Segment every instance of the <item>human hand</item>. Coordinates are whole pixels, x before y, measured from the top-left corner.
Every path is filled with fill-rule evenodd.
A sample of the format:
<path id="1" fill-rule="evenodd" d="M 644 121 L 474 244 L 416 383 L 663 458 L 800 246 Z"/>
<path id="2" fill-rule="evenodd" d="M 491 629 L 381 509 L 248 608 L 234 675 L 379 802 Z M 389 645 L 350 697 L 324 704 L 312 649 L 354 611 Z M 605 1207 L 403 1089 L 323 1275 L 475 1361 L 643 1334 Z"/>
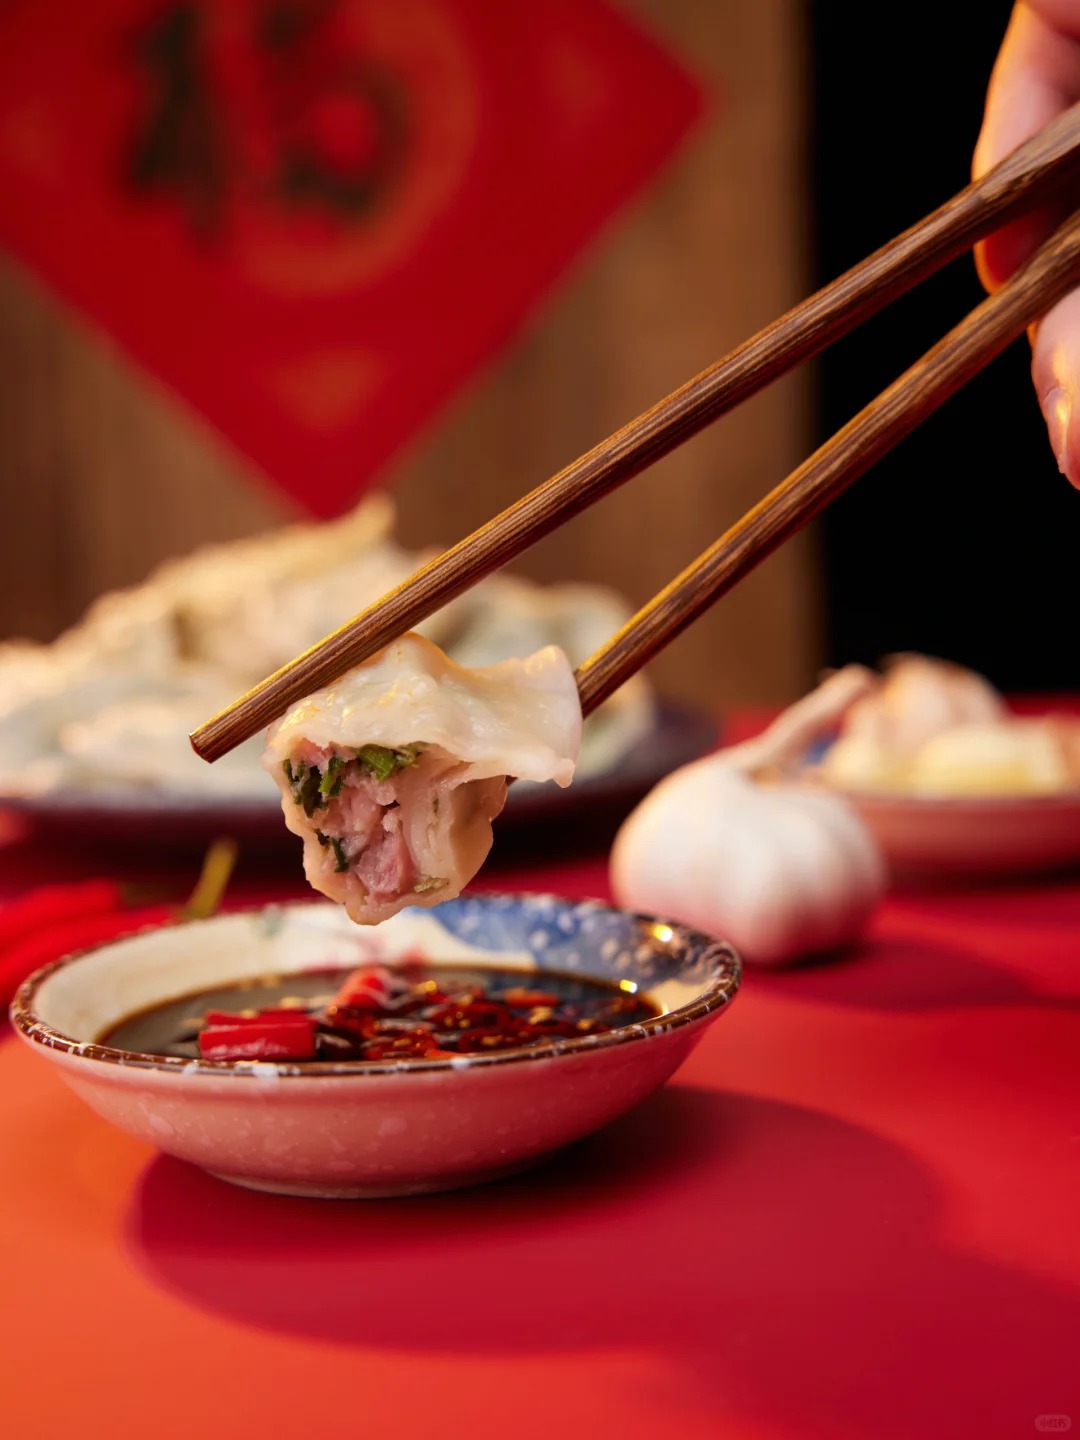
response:
<path id="1" fill-rule="evenodd" d="M 990 81 L 983 124 L 974 155 L 973 174 L 978 177 L 1080 99 L 1080 0 L 1017 0 Z M 1080 288 L 1066 297 L 1033 330 L 1032 377 L 1058 466 L 1074 486 L 1080 489 Z M 1044 209 L 1007 226 L 977 247 L 976 259 L 981 280 L 989 290 L 997 289 L 1073 207 L 1064 203 L 1056 210 Z"/>

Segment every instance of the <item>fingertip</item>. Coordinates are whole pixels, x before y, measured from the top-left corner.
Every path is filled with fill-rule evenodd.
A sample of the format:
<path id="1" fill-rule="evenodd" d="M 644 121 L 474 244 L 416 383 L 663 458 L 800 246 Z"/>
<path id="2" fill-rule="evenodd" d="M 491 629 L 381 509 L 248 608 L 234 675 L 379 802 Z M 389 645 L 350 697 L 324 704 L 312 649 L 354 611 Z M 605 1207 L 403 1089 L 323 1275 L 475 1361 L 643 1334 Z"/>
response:
<path id="1" fill-rule="evenodd" d="M 1078 423 L 1068 423 L 1060 452 L 1056 452 L 1059 469 L 1074 489 L 1080 491 L 1080 417 L 1073 417 L 1078 419 Z"/>
<path id="2" fill-rule="evenodd" d="M 983 287 L 988 293 L 992 293 L 999 288 L 1007 276 L 1003 273 L 997 258 L 996 248 L 991 241 L 981 242 L 975 247 L 974 258 L 978 278 Z"/>
<path id="3" fill-rule="evenodd" d="M 988 105 L 985 111 L 979 134 L 972 154 L 971 177 L 973 181 L 977 181 L 999 161 L 1003 158 L 995 133 L 995 129 Z"/>
<path id="4" fill-rule="evenodd" d="M 1033 346 L 1032 377 L 1047 429 L 1049 441 L 1059 468 L 1073 486 L 1080 490 L 1080 292 L 1074 292 L 1056 307 L 1039 325 Z"/>
<path id="5" fill-rule="evenodd" d="M 1037 218 L 1033 216 L 1016 221 L 989 236 L 975 248 L 975 260 L 978 276 L 985 288 L 991 292 L 999 288 L 1030 255 L 1049 231 L 1051 226 L 1045 217 Z"/>
<path id="6" fill-rule="evenodd" d="M 1040 404 L 1046 425 L 1050 444 L 1060 471 L 1070 478 L 1071 443 L 1070 436 L 1072 412 L 1072 396 L 1064 387 L 1055 386 L 1040 397 Z"/>
<path id="7" fill-rule="evenodd" d="M 992 292 L 1000 287 L 1035 251 L 1067 216 L 1067 207 L 1059 203 L 1038 210 L 1011 223 L 987 237 L 975 248 L 975 261 L 979 279 L 987 290 Z"/>

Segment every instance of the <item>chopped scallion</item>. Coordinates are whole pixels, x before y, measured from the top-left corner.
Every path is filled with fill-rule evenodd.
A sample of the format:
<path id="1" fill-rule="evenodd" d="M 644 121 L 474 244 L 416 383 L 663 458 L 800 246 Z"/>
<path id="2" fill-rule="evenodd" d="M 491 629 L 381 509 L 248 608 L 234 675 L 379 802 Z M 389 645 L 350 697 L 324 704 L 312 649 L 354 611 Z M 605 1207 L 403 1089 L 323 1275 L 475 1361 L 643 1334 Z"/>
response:
<path id="1" fill-rule="evenodd" d="M 412 745 L 398 749 L 368 743 L 357 751 L 357 758 L 379 782 L 387 780 L 400 769 L 407 768 L 416 763 L 420 749 Z"/>
<path id="2" fill-rule="evenodd" d="M 320 794 L 324 797 L 334 797 L 339 793 L 344 783 L 345 777 L 344 771 L 346 763 L 339 755 L 332 755 L 329 760 L 326 772 L 322 777 L 319 788 Z"/>

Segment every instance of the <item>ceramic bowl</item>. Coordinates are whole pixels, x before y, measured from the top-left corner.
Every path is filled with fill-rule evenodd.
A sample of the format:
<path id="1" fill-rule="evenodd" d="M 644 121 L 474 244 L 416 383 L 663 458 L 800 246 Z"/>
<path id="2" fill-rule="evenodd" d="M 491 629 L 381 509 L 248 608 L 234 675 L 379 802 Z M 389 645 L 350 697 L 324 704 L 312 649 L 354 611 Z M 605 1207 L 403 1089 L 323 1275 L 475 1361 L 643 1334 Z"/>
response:
<path id="1" fill-rule="evenodd" d="M 359 930 L 336 905 L 310 902 L 155 929 L 56 962 L 25 982 L 11 1008 L 16 1030 L 34 1052 L 58 1065 L 63 1078 L 99 1115 L 140 1139 L 237 1184 L 300 1196 L 378 1197 L 457 1188 L 510 1174 L 613 1120 L 665 1082 L 737 993 L 741 964 L 729 945 L 681 926 L 585 902 L 538 896 L 484 895 L 445 902 L 434 911 L 405 911 L 375 929 Z M 526 1048 L 450 1059 L 328 1063 L 214 1062 L 150 1056 L 103 1046 L 98 1039 L 124 1018 L 156 1004 L 245 978 L 384 962 L 418 954 L 432 965 L 511 966 L 530 974 L 552 971 L 635 983 L 663 1012 L 642 1024 Z"/>
<path id="2" fill-rule="evenodd" d="M 844 795 L 874 835 L 898 880 L 931 878 L 985 880 L 1060 872 L 1080 865 L 1080 792 L 1036 796 L 924 797 L 845 791 Z"/>

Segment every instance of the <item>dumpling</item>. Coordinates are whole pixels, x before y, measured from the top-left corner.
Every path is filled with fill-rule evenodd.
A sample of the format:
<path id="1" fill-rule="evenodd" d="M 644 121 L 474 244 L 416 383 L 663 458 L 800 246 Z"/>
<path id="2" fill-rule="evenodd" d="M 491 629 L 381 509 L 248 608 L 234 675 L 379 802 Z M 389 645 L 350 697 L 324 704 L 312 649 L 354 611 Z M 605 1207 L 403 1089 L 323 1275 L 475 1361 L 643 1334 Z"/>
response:
<path id="1" fill-rule="evenodd" d="M 995 722 L 958 726 L 931 739 L 918 753 L 910 766 L 909 787 L 914 793 L 933 796 L 954 795 L 1054 794 L 1069 789 L 1075 782 L 1076 771 L 1070 763 L 1069 746 L 1080 750 L 1080 721 L 1065 716 L 1056 718 L 1011 719 Z"/>
<path id="2" fill-rule="evenodd" d="M 356 923 L 378 923 L 407 905 L 431 906 L 458 894 L 480 867 L 492 844 L 491 823 L 506 802 L 507 777 L 570 784 L 581 741 L 582 717 L 573 671 L 564 653 L 552 645 L 528 657 L 473 670 L 454 664 L 432 643 L 410 633 L 332 685 L 302 701 L 269 731 L 263 764 L 280 786 L 286 825 L 304 840 L 304 870 L 313 887 L 341 902 Z"/>
<path id="3" fill-rule="evenodd" d="M 1005 719 L 1008 711 L 1002 698 L 983 677 L 960 666 L 919 655 L 896 656 L 875 691 L 855 703 L 844 718 L 840 735 L 822 762 L 821 771 L 828 782 L 844 789 L 904 789 L 908 785 L 910 764 L 928 741 L 958 726 L 994 724 Z"/>
<path id="4" fill-rule="evenodd" d="M 470 666 L 483 665 L 530 653 L 550 643 L 559 646 L 575 666 L 583 662 L 620 630 L 633 613 L 628 603 L 614 591 L 601 585 L 570 583 L 545 586 L 500 571 L 465 593 L 475 602 L 467 623 L 446 646 L 456 662 Z M 637 674 L 628 681 L 585 722 L 577 771 L 579 777 L 610 771 L 625 754 L 652 732 L 657 722 L 657 709 L 651 688 L 643 676 Z M 431 638 L 445 644 L 440 635 Z"/>
<path id="5" fill-rule="evenodd" d="M 233 696 L 221 689 L 160 698 L 140 695 L 59 727 L 56 744 L 66 766 L 67 784 L 81 790 L 127 795 L 141 787 L 148 791 L 168 790 L 171 794 L 214 797 L 227 788 L 229 796 L 261 803 L 266 797 L 266 777 L 259 763 L 261 747 L 258 738 L 241 744 L 211 767 L 197 759 L 187 739 L 188 733 L 215 708 L 223 708 Z M 214 772 L 219 764 L 226 770 L 226 788 Z"/>

